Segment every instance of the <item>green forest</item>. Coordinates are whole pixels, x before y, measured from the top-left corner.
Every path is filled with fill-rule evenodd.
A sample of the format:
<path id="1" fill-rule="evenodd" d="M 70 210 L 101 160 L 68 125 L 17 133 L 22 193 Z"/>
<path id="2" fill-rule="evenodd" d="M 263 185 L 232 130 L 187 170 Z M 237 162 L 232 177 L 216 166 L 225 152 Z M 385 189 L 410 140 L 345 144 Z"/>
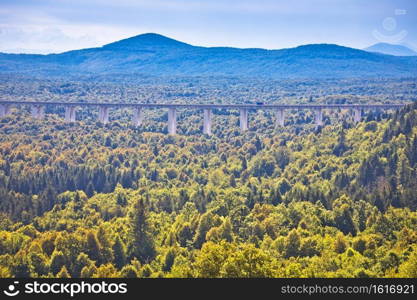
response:
<path id="1" fill-rule="evenodd" d="M 166 135 L 167 112 L 162 110 L 146 112 L 144 125 L 138 129 L 130 125 L 130 111 L 113 110 L 109 124 L 98 124 L 95 109 L 79 111 L 75 123 L 64 123 L 61 109 L 48 107 L 45 121 L 32 119 L 27 108 L 14 107 L 11 114 L 0 119 L 0 277 L 112 278 L 119 277 L 175 278 L 180 277 L 417 277 L 417 102 L 397 111 L 365 111 L 361 122 L 355 124 L 349 111 L 324 111 L 324 127 L 315 127 L 313 113 L 308 111 L 287 111 L 285 127 L 275 129 L 273 112 L 250 111 L 249 132 L 239 132 L 237 111 L 214 110 L 212 136 L 202 135 L 202 112 L 178 111 L 178 136 Z M 312 82 L 309 98 L 287 93 L 297 83 L 289 82 L 281 88 L 280 97 L 270 101 L 295 102 L 331 102 L 343 98 L 346 103 L 357 101 L 363 103 L 379 96 L 368 91 L 358 98 L 349 95 L 360 83 L 341 84 L 326 95 Z M 3 83 L 0 92 L 11 97 L 38 89 L 40 95 L 48 94 L 53 102 L 59 95 L 68 94 L 68 102 L 93 92 L 95 88 L 63 86 L 57 91 L 53 82 L 47 88 L 26 83 L 26 89 L 12 88 L 12 84 Z M 204 93 L 226 97 L 219 87 L 208 87 L 196 92 L 193 83 L 179 83 L 175 90 L 185 87 L 197 103 Z M 398 93 L 390 98 L 388 86 L 385 97 L 396 103 L 408 96 Z M 244 97 L 246 91 L 237 85 L 229 94 Z M 404 80 L 405 90 L 415 90 L 416 82 Z M 273 90 L 258 86 L 259 95 L 273 94 Z M 85 95 L 72 95 L 76 90 L 85 90 Z M 326 90 L 333 83 L 324 82 L 321 89 Z M 164 88 L 161 98 L 170 89 Z M 307 85 L 299 89 L 304 93 Z"/>

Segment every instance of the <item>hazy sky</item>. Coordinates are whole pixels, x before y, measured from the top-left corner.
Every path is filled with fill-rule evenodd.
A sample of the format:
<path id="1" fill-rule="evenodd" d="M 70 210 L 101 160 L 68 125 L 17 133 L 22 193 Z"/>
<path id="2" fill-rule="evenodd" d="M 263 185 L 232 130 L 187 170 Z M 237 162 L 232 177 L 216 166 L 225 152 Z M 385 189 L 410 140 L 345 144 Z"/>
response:
<path id="1" fill-rule="evenodd" d="M 48 53 L 97 46 L 146 32 L 156 32 L 195 45 L 212 46 L 254 47 L 276 49 L 290 47 L 310 43 L 332 43 L 359 48 L 363 48 L 378 42 L 385 42 L 405 44 L 417 50 L 417 0 L 246 0 L 62 0 L 0 0 L 0 51 L 12 52 Z"/>

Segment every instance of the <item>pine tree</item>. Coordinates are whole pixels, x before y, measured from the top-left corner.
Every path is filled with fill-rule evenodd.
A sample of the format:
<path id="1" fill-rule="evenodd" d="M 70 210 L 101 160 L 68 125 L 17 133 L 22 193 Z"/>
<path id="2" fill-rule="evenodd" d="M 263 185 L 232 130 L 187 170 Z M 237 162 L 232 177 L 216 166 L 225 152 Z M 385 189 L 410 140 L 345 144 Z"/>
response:
<path id="1" fill-rule="evenodd" d="M 82 269 L 86 267 L 90 267 L 94 265 L 94 263 L 88 256 L 88 255 L 82 252 L 83 253 L 80 253 L 76 259 L 74 269 L 74 273 L 73 271 L 74 277 L 80 277 Z"/>
<path id="2" fill-rule="evenodd" d="M 285 240 L 286 248 L 286 255 L 287 259 L 289 257 L 298 256 L 300 252 L 300 250 L 301 242 L 300 237 L 296 229 L 291 230 Z"/>
<path id="3" fill-rule="evenodd" d="M 65 265 L 64 265 L 56 276 L 58 278 L 71 278 L 71 277 Z"/>
<path id="4" fill-rule="evenodd" d="M 122 192 L 120 192 L 117 194 L 117 198 L 116 200 L 117 204 L 121 206 L 125 206 L 127 203 L 127 199 L 126 195 Z"/>
<path id="5" fill-rule="evenodd" d="M 171 269 L 174 263 L 176 254 L 174 248 L 170 248 L 167 252 L 164 259 L 164 263 L 162 267 L 162 270 L 165 272 L 169 272 Z"/>
<path id="6" fill-rule="evenodd" d="M 53 253 L 51 258 L 50 269 L 53 274 L 56 274 L 61 271 L 61 270 L 65 264 L 65 258 L 62 252 L 60 251 L 56 251 L 56 249 Z"/>
<path id="7" fill-rule="evenodd" d="M 90 265 L 92 266 L 85 266 L 81 271 L 80 278 L 91 278 L 97 271 L 97 267 L 96 269 L 95 265 Z"/>
<path id="8" fill-rule="evenodd" d="M 121 270 L 121 274 L 123 278 L 138 278 L 138 275 L 136 269 L 131 265 L 125 265 Z"/>
<path id="9" fill-rule="evenodd" d="M 234 174 L 232 174 L 229 179 L 229 185 L 232 187 L 236 187 L 236 182 Z"/>
<path id="10" fill-rule="evenodd" d="M 281 203 L 282 203 L 282 198 L 278 188 L 271 190 L 269 202 L 273 205 L 275 206 Z"/>
<path id="11" fill-rule="evenodd" d="M 224 239 L 228 242 L 232 242 L 233 240 L 233 234 L 232 225 L 230 221 L 230 218 L 226 218 L 226 219 L 223 223 L 220 228 L 221 230 L 221 235 L 222 239 Z"/>
<path id="12" fill-rule="evenodd" d="M 90 180 L 86 188 L 86 191 L 85 191 L 88 197 L 92 197 L 94 194 L 94 187 L 91 181 Z"/>
<path id="13" fill-rule="evenodd" d="M 247 161 L 245 157 L 243 155 L 241 159 L 242 165 L 242 170 L 246 170 L 247 168 Z"/>
<path id="14" fill-rule="evenodd" d="M 351 233 L 351 234 L 355 235 L 357 230 L 352 216 L 351 210 L 347 204 L 343 204 L 339 207 L 337 207 L 333 209 L 335 223 L 336 227 L 345 234 Z"/>
<path id="15" fill-rule="evenodd" d="M 113 254 L 111 244 L 107 237 L 106 231 L 105 230 L 103 226 L 100 226 L 97 232 L 97 238 L 99 242 L 100 248 L 100 253 L 101 263 L 105 264 L 111 262 L 113 259 Z"/>
<path id="16" fill-rule="evenodd" d="M 119 235 L 117 235 L 116 238 L 115 242 L 112 248 L 113 250 L 114 256 L 114 260 L 115 264 L 119 269 L 121 268 L 125 265 L 126 261 L 126 248 L 124 244 Z"/>
<path id="17" fill-rule="evenodd" d="M 255 138 L 255 142 L 254 144 L 258 152 L 259 151 L 261 150 L 263 146 L 261 141 L 257 135 Z"/>
<path id="18" fill-rule="evenodd" d="M 100 262 L 100 255 L 101 251 L 99 242 L 97 239 L 96 235 L 91 231 L 90 230 L 87 234 L 87 247 L 88 255 L 92 260 L 96 262 Z"/>
<path id="19" fill-rule="evenodd" d="M 149 227 L 148 220 L 147 211 L 142 197 L 139 197 L 136 202 L 132 211 L 130 215 L 130 223 L 132 239 L 133 243 L 132 246 L 133 256 L 138 258 L 143 264 L 153 259 L 155 255 L 155 249 L 153 241 L 149 231 Z"/>
<path id="20" fill-rule="evenodd" d="M 340 157 L 341 156 L 348 150 L 348 146 L 346 145 L 345 138 L 345 134 L 344 130 L 342 130 L 339 135 L 337 144 L 334 146 L 333 150 L 333 154 Z"/>
<path id="21" fill-rule="evenodd" d="M 334 248 L 335 252 L 340 254 L 345 252 L 347 247 L 347 244 L 343 234 L 339 232 L 336 237 L 336 239 L 334 243 Z"/>
<path id="22" fill-rule="evenodd" d="M 187 241 L 191 241 L 193 238 L 192 232 L 190 227 L 190 223 L 186 222 L 187 223 L 182 224 L 182 226 L 179 230 L 177 234 L 178 243 L 179 242 L 181 247 L 186 247 L 187 243 Z"/>

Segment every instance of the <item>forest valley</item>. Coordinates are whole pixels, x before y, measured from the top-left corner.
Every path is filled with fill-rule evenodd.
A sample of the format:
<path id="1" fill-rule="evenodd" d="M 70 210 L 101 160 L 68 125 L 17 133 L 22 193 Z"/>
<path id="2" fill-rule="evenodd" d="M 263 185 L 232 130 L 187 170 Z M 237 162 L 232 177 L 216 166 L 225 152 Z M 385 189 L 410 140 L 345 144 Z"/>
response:
<path id="1" fill-rule="evenodd" d="M 288 112 L 286 127 L 275 129 L 271 111 L 250 112 L 249 131 L 242 134 L 238 127 L 238 113 L 231 111 L 214 111 L 212 137 L 201 134 L 202 114 L 191 111 L 178 111 L 178 136 L 166 135 L 166 111 L 149 111 L 141 128 L 132 128 L 128 110 L 114 110 L 108 125 L 97 123 L 94 109 L 81 111 L 75 124 L 64 123 L 61 110 L 49 111 L 45 120 L 30 119 L 28 110 L 13 108 L 12 113 L 0 120 L 0 277 L 95 277 L 417 277 L 417 106 L 415 102 L 396 112 L 366 112 L 361 123 L 355 124 L 347 111 L 325 112 L 324 127 L 315 128 L 310 111 Z M 312 96 L 301 99 L 298 94 L 287 94 L 295 82 L 288 82 L 274 101 L 327 101 L 344 97 L 346 103 L 380 97 L 368 91 L 359 97 L 358 82 L 342 84 L 326 96 L 312 83 Z M 96 87 L 85 88 L 82 96 L 71 84 L 59 88 L 52 82 L 47 89 L 33 82 L 26 82 L 26 89 L 12 88 L 10 81 L 2 84 L 1 95 L 33 94 L 34 89 L 51 100 L 64 93 L 71 102 L 92 92 Z M 196 93 L 194 84 L 178 84 L 192 94 L 216 94 L 225 104 L 227 95 L 219 85 Z M 392 82 L 380 84 L 392 102 L 401 101 L 405 96 L 399 92 L 391 98 L 389 86 L 400 84 Z M 237 90 L 229 93 L 242 97 L 249 91 L 232 84 Z M 260 96 L 273 95 L 273 90 L 257 86 Z M 415 81 L 403 81 L 407 86 L 403 91 L 415 90 Z"/>

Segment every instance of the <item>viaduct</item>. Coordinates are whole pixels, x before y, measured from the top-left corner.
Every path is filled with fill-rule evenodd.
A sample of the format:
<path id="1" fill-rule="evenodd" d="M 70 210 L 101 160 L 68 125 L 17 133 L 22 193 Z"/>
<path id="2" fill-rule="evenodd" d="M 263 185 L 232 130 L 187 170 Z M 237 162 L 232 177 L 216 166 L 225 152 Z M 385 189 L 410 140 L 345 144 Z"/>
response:
<path id="1" fill-rule="evenodd" d="M 156 104 L 142 104 L 122 103 L 112 104 L 108 103 L 60 102 L 44 102 L 22 101 L 0 101 L 0 118 L 10 113 L 10 109 L 13 105 L 17 106 L 24 105 L 30 106 L 31 114 L 33 118 L 40 119 L 44 119 L 45 110 L 45 106 L 61 106 L 65 107 L 65 122 L 75 122 L 76 118 L 76 111 L 77 107 L 84 107 L 91 106 L 99 108 L 98 121 L 104 124 L 109 123 L 109 110 L 112 108 L 121 108 L 128 107 L 133 109 L 133 115 L 132 122 L 134 126 L 140 126 L 143 120 L 143 109 L 156 108 L 168 109 L 168 130 L 169 134 L 176 134 L 177 122 L 177 109 L 195 109 L 203 111 L 203 133 L 210 135 L 212 124 L 212 109 L 230 109 L 239 110 L 240 114 L 239 122 L 241 131 L 248 131 L 248 111 L 262 109 L 275 111 L 275 122 L 276 126 L 284 126 L 285 118 L 285 110 L 301 110 L 306 109 L 315 111 L 315 123 L 318 127 L 323 125 L 323 110 L 330 110 L 347 109 L 353 111 L 353 117 L 355 122 L 361 121 L 361 114 L 363 110 L 398 110 L 406 104 L 333 104 L 307 105 L 302 104 L 296 105 L 258 104 Z"/>

